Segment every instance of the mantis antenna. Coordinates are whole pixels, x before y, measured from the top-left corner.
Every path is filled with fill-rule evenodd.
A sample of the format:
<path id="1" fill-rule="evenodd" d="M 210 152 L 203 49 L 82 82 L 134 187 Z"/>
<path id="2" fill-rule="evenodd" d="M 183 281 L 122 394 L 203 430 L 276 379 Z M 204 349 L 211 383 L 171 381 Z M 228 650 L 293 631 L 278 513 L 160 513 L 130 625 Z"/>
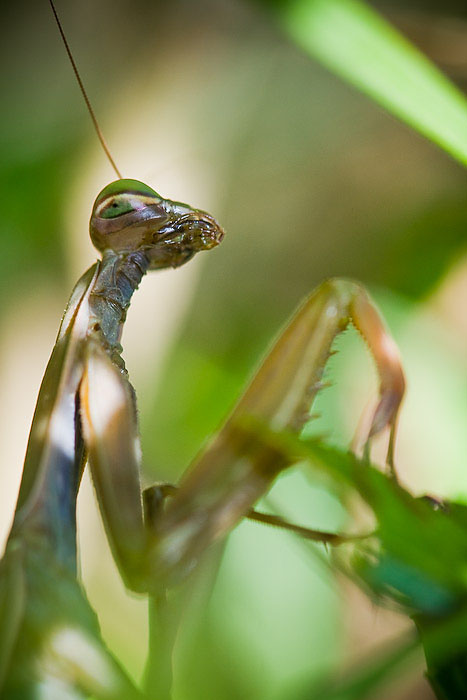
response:
<path id="1" fill-rule="evenodd" d="M 99 125 L 95 114 L 88 97 L 72 54 L 62 26 L 55 7 L 53 0 L 49 0 L 57 25 L 70 61 L 81 92 L 94 126 L 97 135 L 105 153 L 112 167 L 120 180 L 122 176 L 111 154 Z"/>

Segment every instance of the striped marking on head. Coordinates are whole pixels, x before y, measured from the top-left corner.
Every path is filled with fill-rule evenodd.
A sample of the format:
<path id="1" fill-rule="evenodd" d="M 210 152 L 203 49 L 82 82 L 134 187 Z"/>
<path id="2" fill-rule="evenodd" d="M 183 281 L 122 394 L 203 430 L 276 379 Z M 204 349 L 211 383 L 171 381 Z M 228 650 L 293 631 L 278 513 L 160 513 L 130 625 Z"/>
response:
<path id="1" fill-rule="evenodd" d="M 131 179 L 121 179 L 111 183 L 102 190 L 96 199 L 93 210 L 93 216 L 106 219 L 112 219 L 134 211 L 140 210 L 150 205 L 156 204 L 160 202 L 162 198 L 150 187 L 139 181 Z"/>

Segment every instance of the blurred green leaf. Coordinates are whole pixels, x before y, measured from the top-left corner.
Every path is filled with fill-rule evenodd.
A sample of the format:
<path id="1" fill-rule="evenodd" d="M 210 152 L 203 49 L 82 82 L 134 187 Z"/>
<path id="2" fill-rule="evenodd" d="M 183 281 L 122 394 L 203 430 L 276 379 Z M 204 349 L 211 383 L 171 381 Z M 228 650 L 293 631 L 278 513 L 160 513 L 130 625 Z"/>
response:
<path id="1" fill-rule="evenodd" d="M 464 527 L 448 511 L 433 508 L 432 504 L 423 498 L 415 498 L 391 478 L 370 465 L 360 461 L 350 454 L 309 441 L 305 448 L 313 463 L 329 469 L 346 480 L 348 486 L 354 488 L 373 510 L 377 520 L 376 535 L 380 544 L 380 552 L 359 552 L 359 572 L 374 589 L 389 596 L 392 592 L 401 594 L 408 604 L 431 613 L 444 611 L 454 605 L 457 595 L 465 595 L 467 552 Z M 364 557 L 366 562 L 366 567 L 360 566 Z M 374 553 L 378 557 L 372 562 Z"/>
<path id="2" fill-rule="evenodd" d="M 463 164 L 467 165 L 467 101 L 463 95 L 433 64 L 395 29 L 367 5 L 357 0 L 277 0 L 271 4 L 277 7 L 282 25 L 295 42 L 334 72 L 360 89 L 388 110 L 437 144 Z"/>
<path id="3" fill-rule="evenodd" d="M 376 529 L 373 537 L 356 541 L 353 570 L 377 594 L 427 614 L 443 614 L 453 609 L 459 599 L 465 597 L 467 592 L 467 544 L 465 534 L 465 507 L 457 503 L 452 515 L 449 508 L 434 508 L 432 503 L 424 498 L 416 498 L 389 476 L 350 453 L 322 444 L 318 439 L 300 440 L 294 435 L 274 433 L 260 426 L 253 426 L 259 436 L 287 454 L 290 459 L 308 459 L 312 465 L 339 483 L 356 492 L 372 509 L 376 518 Z"/>

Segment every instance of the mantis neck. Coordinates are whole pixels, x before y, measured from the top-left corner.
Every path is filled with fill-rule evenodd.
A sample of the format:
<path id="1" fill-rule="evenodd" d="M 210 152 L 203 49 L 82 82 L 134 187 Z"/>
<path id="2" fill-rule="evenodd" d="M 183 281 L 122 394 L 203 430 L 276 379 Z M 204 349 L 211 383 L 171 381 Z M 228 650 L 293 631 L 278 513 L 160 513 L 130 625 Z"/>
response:
<path id="1" fill-rule="evenodd" d="M 124 371 L 124 363 L 120 356 L 121 348 L 119 341 L 131 298 L 148 268 L 147 258 L 141 252 L 119 257 L 111 252 L 104 254 L 102 261 L 86 272 L 77 284 L 68 304 L 59 333 L 42 382 L 30 434 L 20 489 L 10 540 L 18 538 L 40 540 L 41 545 L 53 549 L 56 559 L 76 572 L 76 500 L 86 455 L 81 426 L 79 399 L 79 388 L 83 372 L 86 343 L 91 335 L 99 338 L 115 364 Z"/>
<path id="2" fill-rule="evenodd" d="M 119 366 L 120 362 L 117 357 L 121 352 L 120 339 L 127 312 L 133 294 L 138 287 L 142 278 L 147 271 L 149 262 L 144 253 L 140 252 L 131 253 L 125 256 L 119 256 L 107 250 L 103 257 L 98 276 L 89 296 L 89 303 L 91 319 L 89 325 L 89 334 L 97 328 L 112 357 Z"/>

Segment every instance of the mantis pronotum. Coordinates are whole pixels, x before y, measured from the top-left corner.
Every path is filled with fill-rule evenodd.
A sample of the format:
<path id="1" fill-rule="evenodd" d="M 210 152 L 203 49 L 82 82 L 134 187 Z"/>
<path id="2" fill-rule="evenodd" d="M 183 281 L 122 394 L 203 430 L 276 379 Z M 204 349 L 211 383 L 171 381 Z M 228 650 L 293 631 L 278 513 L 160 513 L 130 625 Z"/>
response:
<path id="1" fill-rule="evenodd" d="M 335 337 L 352 321 L 368 343 L 376 362 L 380 378 L 380 400 L 372 421 L 370 437 L 389 426 L 393 434 L 405 383 L 396 348 L 362 286 L 346 280 L 328 280 L 305 301 L 272 349 L 227 422 L 183 478 L 179 488 L 156 486 L 142 494 L 139 479 L 140 460 L 134 395 L 121 356 L 120 335 L 132 295 L 147 271 L 183 265 L 197 252 L 218 246 L 224 233 L 210 214 L 164 198 L 138 180 L 119 179 L 101 190 L 93 207 L 90 225 L 91 239 L 103 258 L 82 276 L 71 295 L 39 393 L 12 530 L 0 571 L 0 687 L 5 697 L 51 697 L 53 692 L 69 697 L 121 698 L 162 696 L 150 684 L 144 693 L 135 687 L 102 644 L 95 618 L 76 579 L 76 497 L 85 460 L 89 462 L 111 549 L 126 586 L 161 602 L 166 590 L 185 578 L 208 547 L 228 533 L 241 518 L 268 519 L 250 509 L 289 462 L 243 427 L 249 417 L 274 429 L 299 432 L 307 418 Z M 307 534 L 305 530 L 270 517 L 268 521 Z M 308 536 L 326 539 L 326 535 L 308 531 Z"/>

